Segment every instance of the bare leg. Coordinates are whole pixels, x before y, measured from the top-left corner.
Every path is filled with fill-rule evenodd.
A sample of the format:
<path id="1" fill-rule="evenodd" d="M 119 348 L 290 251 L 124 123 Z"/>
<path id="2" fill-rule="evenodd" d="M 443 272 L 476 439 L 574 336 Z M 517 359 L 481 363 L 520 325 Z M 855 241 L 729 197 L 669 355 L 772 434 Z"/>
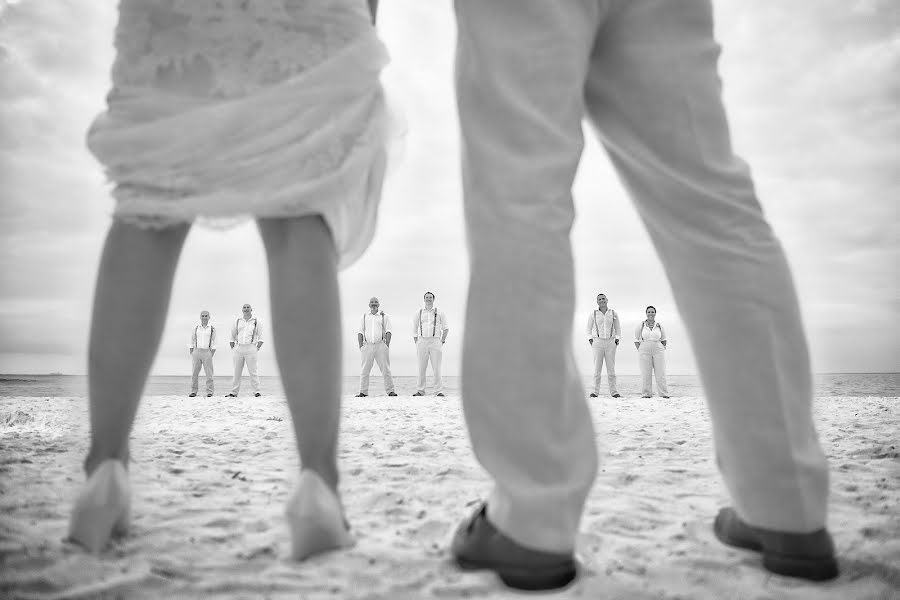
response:
<path id="1" fill-rule="evenodd" d="M 283 219 L 260 219 L 258 223 L 268 257 L 274 345 L 284 388 L 291 413 L 302 466 L 317 473 L 335 493 L 338 481 L 336 454 L 340 413 L 340 379 L 341 373 L 339 299 L 337 280 L 337 260 L 329 230 L 320 216 Z"/>
<path id="2" fill-rule="evenodd" d="M 144 229 L 119 221 L 114 221 L 108 233 L 99 268 L 94 301 L 89 346 L 88 382 L 90 403 L 91 445 L 84 467 L 89 476 L 104 459 L 119 459 L 126 465 L 129 457 L 128 438 L 148 373 L 156 354 L 167 312 L 175 269 L 190 225 L 180 225 L 162 229 Z"/>

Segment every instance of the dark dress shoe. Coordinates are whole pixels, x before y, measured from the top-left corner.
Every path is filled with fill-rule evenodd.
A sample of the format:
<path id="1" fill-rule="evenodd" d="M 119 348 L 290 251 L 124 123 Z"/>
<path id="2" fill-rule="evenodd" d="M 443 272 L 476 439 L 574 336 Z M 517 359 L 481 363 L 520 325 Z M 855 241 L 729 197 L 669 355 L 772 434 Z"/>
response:
<path id="1" fill-rule="evenodd" d="M 418 391 L 414 393 L 413 396 L 423 396 L 425 395 L 424 392 L 420 391 Z"/>
<path id="2" fill-rule="evenodd" d="M 836 578 L 839 573 L 831 537 L 825 528 L 810 533 L 802 534 L 782 532 L 754 527 L 742 521 L 733 508 L 727 507 L 720 510 L 714 522 L 714 533 L 721 542 L 727 545 L 761 552 L 763 565 L 768 571 L 782 575 L 816 581 L 822 581 Z"/>
<path id="3" fill-rule="evenodd" d="M 360 392 L 354 397 L 367 397 L 367 394 L 365 393 Z"/>
<path id="4" fill-rule="evenodd" d="M 568 586 L 578 576 L 578 564 L 572 554 L 546 552 L 523 547 L 496 529 L 488 520 L 486 514 L 486 505 L 482 505 L 468 520 L 463 522 L 455 533 L 451 548 L 452 555 L 457 565 L 464 570 L 479 570 L 484 569 L 494 571 L 506 585 L 512 588 L 532 591 L 558 589 Z"/>
<path id="5" fill-rule="evenodd" d="M 236 398 L 237 396 L 236 394 L 230 393 L 225 396 L 227 398 Z"/>
<path id="6" fill-rule="evenodd" d="M 213 397 L 213 394 L 211 393 L 209 393 L 205 396 L 208 397 Z"/>
<path id="7" fill-rule="evenodd" d="M 397 393 L 393 391 L 392 391 L 387 394 L 387 395 L 391 397 L 396 397 L 397 395 Z"/>
<path id="8" fill-rule="evenodd" d="M 616 393 L 611 396 L 614 398 L 621 398 L 621 395 L 618 393 Z"/>
<path id="9" fill-rule="evenodd" d="M 195 393 L 190 393 L 188 397 L 195 397 L 198 395 Z"/>
<path id="10" fill-rule="evenodd" d="M 259 392 L 257 392 L 253 395 L 256 397 L 261 397 L 262 394 Z"/>
<path id="11" fill-rule="evenodd" d="M 437 393 L 436 396 L 439 397 L 445 397 L 445 394 L 443 393 Z"/>
<path id="12" fill-rule="evenodd" d="M 597 398 L 598 396 L 599 395 L 595 393 L 591 393 L 589 397 L 593 398 Z"/>
<path id="13" fill-rule="evenodd" d="M 662 398 L 667 399 L 671 398 L 669 397 L 671 396 L 665 395 L 663 396 L 662 397 Z"/>

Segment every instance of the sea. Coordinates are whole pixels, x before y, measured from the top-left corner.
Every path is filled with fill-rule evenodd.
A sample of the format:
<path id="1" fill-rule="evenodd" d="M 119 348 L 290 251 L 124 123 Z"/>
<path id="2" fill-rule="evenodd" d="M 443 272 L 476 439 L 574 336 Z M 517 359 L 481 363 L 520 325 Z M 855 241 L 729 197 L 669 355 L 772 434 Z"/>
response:
<path id="1" fill-rule="evenodd" d="M 825 373 L 814 375 L 814 394 L 818 397 L 900 397 L 900 373 Z M 87 377 L 82 375 L 48 374 L 42 375 L 0 374 L 0 397 L 85 397 L 87 393 Z M 190 391 L 190 376 L 155 375 L 150 377 L 143 393 L 148 396 L 186 396 Z M 702 386 L 697 375 L 670 375 L 666 378 L 673 398 L 703 396 Z M 641 396 L 641 379 L 639 375 L 619 375 L 617 381 L 619 392 L 626 397 Z M 260 392 L 266 396 L 284 396 L 279 376 L 260 376 Z M 412 395 L 416 390 L 416 378 L 412 376 L 394 376 L 396 393 L 401 396 Z M 460 377 L 444 376 L 444 394 L 457 398 L 460 394 Z M 359 390 L 359 376 L 342 377 L 342 395 L 355 395 Z M 215 394 L 222 397 L 230 391 L 231 375 L 215 376 Z M 373 397 L 385 395 L 381 377 L 371 376 L 369 395 Z M 240 396 L 251 396 L 249 377 L 245 375 L 242 381 Z M 587 395 L 592 385 L 591 377 L 584 377 L 583 381 Z M 604 374 L 601 395 L 607 395 L 606 379 Z M 201 393 L 204 389 L 205 379 L 202 374 L 200 379 Z M 431 394 L 431 376 L 429 372 L 427 392 Z"/>

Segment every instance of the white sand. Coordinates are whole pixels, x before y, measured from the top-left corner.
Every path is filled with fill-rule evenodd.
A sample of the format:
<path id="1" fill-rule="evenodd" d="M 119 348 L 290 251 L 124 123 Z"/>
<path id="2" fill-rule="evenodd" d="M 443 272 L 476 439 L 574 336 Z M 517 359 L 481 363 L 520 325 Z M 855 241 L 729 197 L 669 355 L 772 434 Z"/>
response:
<path id="1" fill-rule="evenodd" d="M 284 398 L 195 399 L 150 396 L 142 404 L 132 441 L 133 524 L 131 534 L 97 558 L 64 541 L 71 504 L 84 479 L 80 467 L 86 449 L 88 418 L 85 399 L 0 398 L 0 597 L 19 598 L 469 598 L 519 598 L 488 573 L 460 573 L 448 561 L 447 542 L 458 521 L 469 513 L 488 488 L 488 480 L 472 456 L 457 398 L 345 398 L 341 458 L 343 496 L 358 544 L 354 548 L 299 563 L 290 562 L 283 507 L 295 481 L 298 460 Z M 818 398 L 815 405 L 817 426 L 833 467 L 830 527 L 839 552 L 842 577 L 828 584 L 813 584 L 767 574 L 755 554 L 722 547 L 710 531 L 711 518 L 728 501 L 715 468 L 705 405 L 701 398 L 599 400 L 592 405 L 601 445 L 602 469 L 588 503 L 578 546 L 585 567 L 581 580 L 553 598 L 692 599 L 898 599 L 900 589 L 900 398 L 863 398 Z"/>

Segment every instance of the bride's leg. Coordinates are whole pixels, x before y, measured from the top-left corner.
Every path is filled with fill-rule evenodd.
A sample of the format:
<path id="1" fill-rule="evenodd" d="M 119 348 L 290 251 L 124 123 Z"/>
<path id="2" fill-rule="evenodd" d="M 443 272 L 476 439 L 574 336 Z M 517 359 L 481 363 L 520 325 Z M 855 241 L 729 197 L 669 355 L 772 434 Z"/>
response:
<path id="1" fill-rule="evenodd" d="M 273 338 L 283 384 L 291 413 L 303 471 L 298 489 L 287 507 L 292 530 L 294 558 L 301 559 L 313 554 L 352 543 L 346 528 L 337 492 L 338 477 L 336 456 L 340 415 L 341 339 L 337 274 L 337 259 L 329 230 L 320 216 L 279 219 L 260 219 L 258 223 L 267 252 L 269 271 Z"/>
<path id="2" fill-rule="evenodd" d="M 119 221 L 114 221 L 106 238 L 97 277 L 89 344 L 88 380 L 91 430 L 91 445 L 84 467 L 89 479 L 74 508 L 70 524 L 70 537 L 92 551 L 100 551 L 115 528 L 122 529 L 127 525 L 129 497 L 125 467 L 129 459 L 128 438 L 147 376 L 157 351 L 166 316 L 175 268 L 190 225 L 181 225 L 160 229 L 145 229 Z"/>

